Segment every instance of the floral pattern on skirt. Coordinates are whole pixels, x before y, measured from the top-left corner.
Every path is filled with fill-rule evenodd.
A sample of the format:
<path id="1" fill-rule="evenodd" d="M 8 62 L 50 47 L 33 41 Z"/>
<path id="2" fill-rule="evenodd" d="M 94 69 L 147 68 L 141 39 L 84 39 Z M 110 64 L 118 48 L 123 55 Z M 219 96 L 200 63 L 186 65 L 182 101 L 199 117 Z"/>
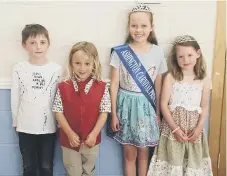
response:
<path id="1" fill-rule="evenodd" d="M 118 93 L 117 102 L 117 114 L 119 121 L 120 127 L 120 131 L 112 134 L 114 135 L 107 134 L 122 144 L 126 144 L 133 145 L 137 147 L 143 147 L 150 146 L 152 147 L 157 145 L 159 140 L 159 127 L 157 121 L 156 114 L 152 106 L 144 95 L 140 93 L 131 92 L 120 89 Z"/>

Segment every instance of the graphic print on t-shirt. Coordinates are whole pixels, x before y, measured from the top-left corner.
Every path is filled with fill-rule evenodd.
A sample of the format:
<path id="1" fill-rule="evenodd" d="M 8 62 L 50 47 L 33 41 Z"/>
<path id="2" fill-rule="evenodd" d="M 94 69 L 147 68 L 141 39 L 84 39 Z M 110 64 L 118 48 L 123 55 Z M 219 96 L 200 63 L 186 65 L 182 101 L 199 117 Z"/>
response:
<path id="1" fill-rule="evenodd" d="M 156 66 L 155 65 L 151 67 L 149 67 L 148 71 L 147 71 L 151 78 L 154 77 L 156 70 Z"/>
<path id="2" fill-rule="evenodd" d="M 35 89 L 43 89 L 43 88 L 45 85 L 45 79 L 43 77 L 41 73 L 37 72 L 33 72 L 32 75 L 32 88 Z"/>

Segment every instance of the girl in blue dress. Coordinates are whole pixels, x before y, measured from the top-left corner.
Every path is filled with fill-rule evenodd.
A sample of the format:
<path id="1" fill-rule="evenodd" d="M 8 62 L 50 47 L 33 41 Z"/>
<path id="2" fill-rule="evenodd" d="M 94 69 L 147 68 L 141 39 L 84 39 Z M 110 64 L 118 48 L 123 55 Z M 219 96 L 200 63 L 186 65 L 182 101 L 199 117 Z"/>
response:
<path id="1" fill-rule="evenodd" d="M 156 92 L 156 108 L 154 109 L 153 107 L 136 83 L 122 62 L 117 53 L 114 50 L 111 55 L 111 87 L 110 85 L 112 109 L 111 128 L 115 133 L 111 137 L 123 145 L 124 157 L 124 170 L 126 176 L 136 176 L 136 158 L 138 161 L 138 172 L 139 176 L 143 176 L 147 175 L 149 155 L 149 147 L 153 147 L 157 145 L 159 140 L 160 107 L 159 105 L 161 86 L 162 78 L 162 74 L 167 71 L 166 61 L 164 57 L 164 51 L 157 45 L 157 41 L 154 33 L 153 22 L 153 15 L 150 8 L 147 6 L 142 4 L 132 9 L 133 10 L 129 15 L 128 28 L 129 34 L 126 43 L 136 55 L 151 79 L 154 83 L 154 88 Z"/>

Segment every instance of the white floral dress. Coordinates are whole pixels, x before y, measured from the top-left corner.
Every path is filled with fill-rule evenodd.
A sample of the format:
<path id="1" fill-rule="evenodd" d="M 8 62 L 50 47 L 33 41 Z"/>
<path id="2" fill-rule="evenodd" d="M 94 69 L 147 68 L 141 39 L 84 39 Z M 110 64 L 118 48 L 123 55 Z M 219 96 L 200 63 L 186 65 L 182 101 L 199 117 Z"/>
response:
<path id="1" fill-rule="evenodd" d="M 161 135 L 159 144 L 156 148 L 149 167 L 148 176 L 212 176 L 212 170 L 211 163 L 208 146 L 207 139 L 203 131 L 199 138 L 194 143 L 188 142 L 178 142 L 175 138 L 173 134 L 171 133 L 171 129 L 165 119 L 163 119 L 161 127 Z M 187 133 L 194 129 L 196 126 L 200 116 L 202 110 L 200 106 L 202 94 L 203 86 L 202 80 L 201 82 L 195 82 L 190 84 L 183 82 L 175 82 L 173 85 L 169 104 L 169 108 L 171 112 L 174 121 L 181 129 Z"/>

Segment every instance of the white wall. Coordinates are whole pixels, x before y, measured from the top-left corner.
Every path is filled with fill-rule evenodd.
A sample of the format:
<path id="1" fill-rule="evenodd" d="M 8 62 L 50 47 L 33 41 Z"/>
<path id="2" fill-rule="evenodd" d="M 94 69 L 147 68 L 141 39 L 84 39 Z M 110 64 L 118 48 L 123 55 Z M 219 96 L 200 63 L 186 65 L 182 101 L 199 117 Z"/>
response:
<path id="1" fill-rule="evenodd" d="M 101 62 L 103 66 L 103 78 L 108 80 L 110 67 L 108 66 L 109 60 L 110 48 L 124 42 L 126 34 L 127 19 L 127 15 L 131 8 L 135 5 L 135 1 L 126 1 L 122 2 L 118 1 L 64 1 L 51 1 L 47 2 L 43 1 L 20 1 L 12 0 L 0 1 L 0 88 L 10 88 L 11 70 L 14 64 L 27 58 L 26 54 L 21 47 L 21 31 L 26 23 L 39 23 L 45 26 L 49 31 L 51 39 L 51 44 L 48 55 L 50 59 L 55 61 L 63 65 L 66 59 L 72 45 L 79 41 L 84 40 L 92 42 L 97 46 L 99 53 Z M 176 1 L 156 1 L 162 3 L 158 5 L 150 5 L 154 12 L 154 21 L 156 33 L 160 44 L 168 54 L 173 38 L 178 35 L 187 34 L 194 36 L 199 42 L 208 65 L 209 76 L 211 75 L 213 54 L 216 13 L 216 1 L 203 1 L 199 2 L 191 1 L 184 2 Z"/>

